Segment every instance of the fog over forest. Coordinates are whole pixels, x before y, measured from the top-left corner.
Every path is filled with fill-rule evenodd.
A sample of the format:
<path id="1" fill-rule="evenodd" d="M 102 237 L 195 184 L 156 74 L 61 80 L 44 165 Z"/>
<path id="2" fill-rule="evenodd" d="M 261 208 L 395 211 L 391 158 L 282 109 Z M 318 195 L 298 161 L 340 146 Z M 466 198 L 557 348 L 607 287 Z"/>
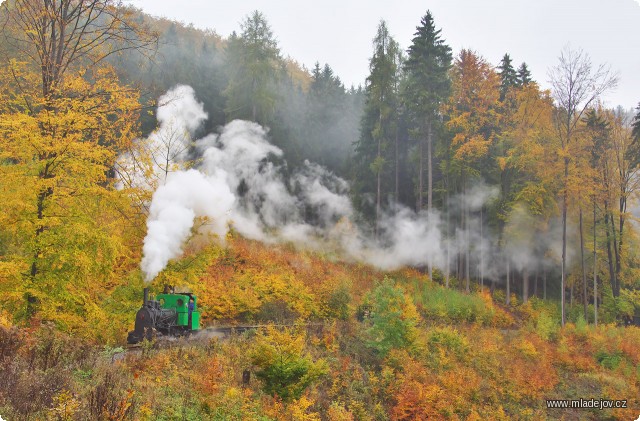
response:
<path id="1" fill-rule="evenodd" d="M 527 139 L 519 140 L 523 130 L 533 131 L 539 146 L 554 148 L 550 137 L 553 130 L 552 111 L 540 109 L 548 119 L 545 128 L 518 106 L 535 101 L 547 108 L 553 96 L 562 92 L 540 91 L 525 62 L 515 66 L 507 53 L 500 63 L 492 65 L 474 51 L 464 50 L 457 56 L 449 49 L 452 77 L 471 77 L 494 103 L 467 98 L 468 105 L 441 96 L 436 103 L 440 117 L 431 123 L 430 135 L 415 119 L 420 106 L 410 106 L 412 85 L 411 48 L 402 51 L 382 21 L 375 38 L 366 86 L 347 89 L 328 64 L 317 64 L 310 72 L 290 60 L 282 60 L 277 39 L 264 15 L 257 12 L 249 16 L 227 40 L 210 33 L 200 45 L 184 40 L 198 32 L 164 21 L 167 28 L 154 64 L 142 82 L 176 92 L 175 84 L 189 83 L 198 99 L 187 100 L 192 105 L 202 101 L 202 108 L 187 113 L 195 118 L 188 130 L 175 161 L 202 160 L 198 168 L 210 177 L 213 166 L 207 166 L 201 139 L 224 137 L 226 123 L 238 118 L 259 123 L 268 149 L 256 155 L 253 164 L 238 162 L 238 168 L 255 168 L 253 177 L 237 177 L 227 187 L 244 212 L 219 217 L 223 220 L 233 220 L 241 233 L 255 239 L 293 241 L 317 248 L 319 238 L 340 250 L 347 259 L 366 260 L 382 267 L 415 266 L 439 270 L 447 282 L 450 275 L 505 285 L 508 272 L 515 271 L 510 277 L 534 277 L 536 290 L 541 279 L 560 277 L 563 254 L 565 268 L 576 264 L 580 235 L 575 218 L 567 218 L 563 225 L 561 185 L 542 185 L 535 198 L 521 196 L 542 179 L 538 169 L 522 167 Z M 266 59 L 258 65 L 272 69 L 261 81 L 264 85 L 255 92 L 242 87 L 247 57 L 240 53 L 251 33 L 260 38 L 252 48 L 262 48 Z M 593 77 L 611 78 L 611 86 L 582 99 L 578 106 L 598 106 L 598 95 L 614 88 L 615 71 L 590 63 L 586 53 L 567 46 L 560 54 L 577 55 L 592 67 Z M 618 108 L 612 116 L 629 128 L 633 115 Z M 309 194 L 305 181 L 328 192 L 320 201 Z M 431 136 L 433 160 L 429 163 L 420 136 Z M 373 97 L 390 82 L 386 105 Z M 433 207 L 427 203 L 427 177 L 434 184 Z M 351 227 L 347 241 L 336 228 L 347 221 Z M 162 105 L 158 114 L 161 128 L 149 136 L 149 142 L 162 133 Z M 436 32 L 436 44 L 448 48 L 441 32 Z M 468 116 L 461 108 L 469 106 L 482 108 Z M 153 130 L 154 122 L 147 118 L 144 126 L 147 133 Z M 457 82 L 443 79 L 449 90 Z M 378 73 L 395 69 L 397 75 Z M 633 195 L 628 195 L 630 207 L 635 203 Z M 127 61 L 117 63 L 126 70 Z M 238 170 L 227 166 L 227 174 Z M 563 250 L 563 230 L 567 239 Z"/>

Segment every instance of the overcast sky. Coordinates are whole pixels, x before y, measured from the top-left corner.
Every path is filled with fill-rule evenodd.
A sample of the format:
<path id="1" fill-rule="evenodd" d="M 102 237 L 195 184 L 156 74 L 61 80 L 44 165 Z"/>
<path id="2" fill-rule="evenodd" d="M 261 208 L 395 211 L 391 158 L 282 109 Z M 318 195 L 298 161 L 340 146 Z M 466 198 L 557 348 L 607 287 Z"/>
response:
<path id="1" fill-rule="evenodd" d="M 510 54 L 516 67 L 525 60 L 536 79 L 543 87 L 548 87 L 548 68 L 556 64 L 561 49 L 568 44 L 573 48 L 583 48 L 591 57 L 593 64 L 608 63 L 620 76 L 619 87 L 604 98 L 606 106 L 636 107 L 640 99 L 640 0 L 396 0 L 327 0 L 319 1 L 289 0 L 246 0 L 224 1 L 200 0 L 128 0 L 132 4 L 152 15 L 162 16 L 212 30 L 226 38 L 233 30 L 240 32 L 240 22 L 255 9 L 263 12 L 277 38 L 283 55 L 291 57 L 310 69 L 316 61 L 329 64 L 347 86 L 362 84 L 368 74 L 368 61 L 372 51 L 372 41 L 380 19 L 386 20 L 391 33 L 404 50 L 409 46 L 416 27 L 428 8 L 432 12 L 437 27 L 442 28 L 442 35 L 456 55 L 461 48 L 472 48 L 496 66 L 506 51 Z"/>

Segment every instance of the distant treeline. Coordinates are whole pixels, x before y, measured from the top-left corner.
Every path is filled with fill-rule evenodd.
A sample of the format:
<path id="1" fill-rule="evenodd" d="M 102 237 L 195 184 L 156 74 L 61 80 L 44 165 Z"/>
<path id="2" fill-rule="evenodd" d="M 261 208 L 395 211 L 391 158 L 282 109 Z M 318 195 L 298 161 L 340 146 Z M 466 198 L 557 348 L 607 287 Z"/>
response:
<path id="1" fill-rule="evenodd" d="M 247 17 L 241 25 L 239 34 L 234 33 L 225 40 L 212 31 L 204 31 L 169 20 L 152 18 L 139 12 L 142 20 L 159 33 L 158 49 L 151 57 L 137 54 L 123 54 L 115 56 L 112 60 L 124 83 L 137 83 L 146 98 L 152 101 L 177 84 L 191 85 L 209 116 L 201 132 L 208 133 L 236 118 L 255 121 L 269 128 L 272 142 L 284 150 L 285 158 L 289 165 L 298 166 L 306 159 L 319 163 L 340 174 L 346 174 L 354 143 L 358 136 L 364 100 L 364 92 L 362 86 L 346 88 L 328 64 L 317 63 L 311 70 L 302 67 L 293 59 L 284 57 L 263 15 L 256 12 Z M 142 130 L 145 135 L 155 128 L 156 121 L 151 113 L 142 116 Z"/>
<path id="2" fill-rule="evenodd" d="M 137 78 L 153 98 L 176 84 L 191 84 L 210 115 L 205 132 L 236 118 L 252 120 L 270 128 L 273 143 L 282 148 L 288 165 L 296 167 L 306 159 L 318 162 L 351 182 L 354 205 L 375 232 L 382 213 L 394 212 L 400 206 L 442 214 L 445 234 L 453 238 L 464 231 L 468 250 L 455 257 L 446 270 L 469 286 L 470 278 L 483 282 L 486 263 L 476 256 L 482 247 L 505 251 L 499 272 L 503 283 L 518 281 L 518 291 L 525 299 L 532 293 L 542 294 L 542 279 L 551 278 L 553 292 L 567 289 L 568 299 L 583 302 L 584 308 L 603 292 L 593 291 L 606 279 L 605 292 L 619 297 L 622 286 L 637 287 L 636 256 L 630 247 L 636 237 L 627 221 L 627 203 L 634 195 L 638 156 L 639 121 L 630 111 L 603 109 L 597 98 L 617 82 L 606 66 L 594 67 L 585 52 L 565 49 L 557 66 L 551 69 L 553 91 L 542 90 L 534 80 L 525 62 L 515 66 L 509 53 L 495 67 L 475 51 L 463 50 L 454 55 L 429 11 L 421 18 L 410 47 L 403 49 L 392 36 L 382 20 L 373 41 L 369 75 L 364 87 L 346 89 L 328 63 L 306 70 L 289 58 L 285 59 L 263 14 L 256 11 L 245 18 L 238 31 L 227 39 L 167 20 L 150 21 L 161 32 L 158 50 L 152 61 L 119 55 L 116 63 L 126 83 Z M 478 184 L 497 186 L 498 194 L 475 204 L 472 191 Z M 509 249 L 525 249 L 530 258 L 515 259 Z M 481 243 L 486 236 L 488 245 L 474 245 L 472 237 L 479 230 Z M 153 118 L 144 118 L 144 132 L 153 129 Z M 556 226 L 560 245 L 553 244 Z"/>

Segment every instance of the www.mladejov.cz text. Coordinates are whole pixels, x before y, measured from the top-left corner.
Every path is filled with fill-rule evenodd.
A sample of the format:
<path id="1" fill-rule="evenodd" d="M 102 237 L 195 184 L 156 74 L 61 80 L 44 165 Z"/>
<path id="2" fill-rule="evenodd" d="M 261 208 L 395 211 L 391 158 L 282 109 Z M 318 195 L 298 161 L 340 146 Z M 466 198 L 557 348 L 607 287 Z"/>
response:
<path id="1" fill-rule="evenodd" d="M 620 400 L 592 398 L 590 399 L 547 399 L 546 402 L 547 408 L 572 409 L 604 409 L 623 408 L 627 408 L 627 399 Z"/>

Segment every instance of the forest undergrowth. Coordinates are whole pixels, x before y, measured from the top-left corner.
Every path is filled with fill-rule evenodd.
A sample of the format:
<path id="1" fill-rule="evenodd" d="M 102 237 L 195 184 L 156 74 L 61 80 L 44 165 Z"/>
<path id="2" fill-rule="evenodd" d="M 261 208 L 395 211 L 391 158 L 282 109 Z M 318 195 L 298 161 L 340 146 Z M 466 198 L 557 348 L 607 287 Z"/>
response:
<path id="1" fill-rule="evenodd" d="M 105 323 L 112 336 L 95 341 L 65 332 L 46 320 L 34 321 L 31 327 L 16 327 L 4 316 L 0 333 L 0 414 L 7 420 L 69 420 L 94 419 L 117 420 L 320 420 L 519 419 L 634 419 L 640 409 L 640 329 L 612 324 L 589 325 L 581 317 L 560 329 L 557 302 L 532 297 L 525 305 L 514 295 L 509 305 L 504 304 L 504 293 L 497 288 L 492 296 L 488 289 L 466 293 L 458 289 L 454 279 L 449 289 L 414 268 L 385 273 L 362 264 L 343 262 L 328 253 L 297 250 L 291 245 L 269 246 L 240 238 L 229 238 L 227 247 L 211 246 L 187 252 L 186 258 L 173 263 L 151 286 L 157 292 L 168 282 L 197 293 L 206 326 L 255 323 L 267 327 L 223 338 L 202 336 L 163 343 L 145 342 L 137 351 L 124 351 L 125 335 L 131 329 L 142 286 L 134 283 L 114 289 L 96 323 Z M 546 409 L 546 399 L 593 399 L 626 399 L 626 409 Z M 107 315 L 116 298 L 128 314 L 110 319 Z"/>

